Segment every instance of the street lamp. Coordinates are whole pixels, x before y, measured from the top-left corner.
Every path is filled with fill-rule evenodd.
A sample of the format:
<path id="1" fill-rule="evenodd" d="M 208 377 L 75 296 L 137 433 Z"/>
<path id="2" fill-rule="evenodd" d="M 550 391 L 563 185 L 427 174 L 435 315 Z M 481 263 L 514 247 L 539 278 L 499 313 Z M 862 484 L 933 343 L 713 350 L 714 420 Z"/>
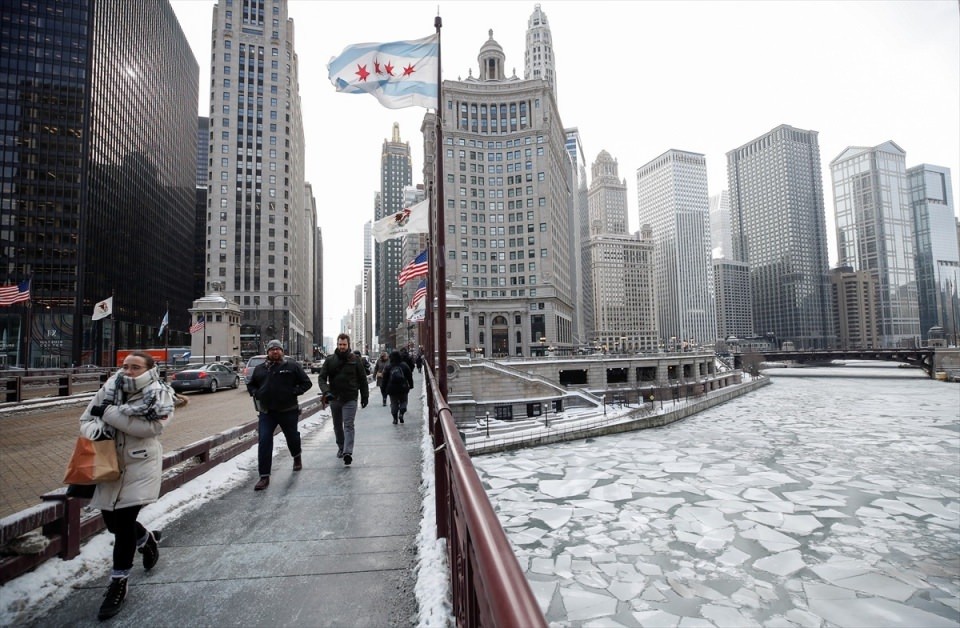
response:
<path id="1" fill-rule="evenodd" d="M 541 356 L 545 356 L 545 347 L 546 339 L 543 335 L 539 338 L 540 348 L 540 354 Z"/>

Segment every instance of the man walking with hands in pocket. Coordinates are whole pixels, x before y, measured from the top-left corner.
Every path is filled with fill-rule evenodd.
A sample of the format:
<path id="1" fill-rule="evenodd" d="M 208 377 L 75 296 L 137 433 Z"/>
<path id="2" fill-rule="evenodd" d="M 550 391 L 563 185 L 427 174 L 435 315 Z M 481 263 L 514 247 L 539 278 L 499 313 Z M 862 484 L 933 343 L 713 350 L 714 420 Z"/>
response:
<path id="1" fill-rule="evenodd" d="M 272 462 L 273 438 L 277 425 L 281 428 L 293 459 L 293 471 L 302 470 L 300 433 L 297 428 L 300 412 L 297 397 L 311 388 L 312 383 L 298 362 L 285 357 L 282 342 L 274 339 L 267 344 L 267 360 L 256 367 L 247 385 L 248 391 L 254 399 L 259 419 L 258 430 L 259 442 L 258 455 L 259 479 L 253 490 L 260 491 L 266 489 L 269 485 Z"/>
<path id="2" fill-rule="evenodd" d="M 322 397 L 321 404 L 324 409 L 329 403 L 338 450 L 337 456 L 343 459 L 345 465 L 349 466 L 352 462 L 355 432 L 354 426 L 357 409 L 357 398 L 359 392 L 361 408 L 367 407 L 369 392 L 366 371 L 361 361 L 350 349 L 350 337 L 346 334 L 340 334 L 337 338 L 337 346 L 335 352 L 324 361 L 318 379 Z"/>

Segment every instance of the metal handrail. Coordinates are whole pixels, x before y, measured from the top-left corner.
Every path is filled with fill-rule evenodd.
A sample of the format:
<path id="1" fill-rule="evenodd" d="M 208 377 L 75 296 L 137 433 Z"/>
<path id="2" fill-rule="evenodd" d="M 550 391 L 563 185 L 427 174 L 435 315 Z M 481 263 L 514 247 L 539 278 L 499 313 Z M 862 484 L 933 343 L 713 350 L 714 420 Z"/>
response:
<path id="1" fill-rule="evenodd" d="M 451 574 L 451 588 L 454 617 L 460 627 L 488 626 L 499 627 L 545 628 L 547 624 L 525 576 L 460 437 L 451 411 L 441 393 L 431 369 L 426 367 L 429 424 L 434 443 L 437 519 L 437 536 L 445 538 Z"/>

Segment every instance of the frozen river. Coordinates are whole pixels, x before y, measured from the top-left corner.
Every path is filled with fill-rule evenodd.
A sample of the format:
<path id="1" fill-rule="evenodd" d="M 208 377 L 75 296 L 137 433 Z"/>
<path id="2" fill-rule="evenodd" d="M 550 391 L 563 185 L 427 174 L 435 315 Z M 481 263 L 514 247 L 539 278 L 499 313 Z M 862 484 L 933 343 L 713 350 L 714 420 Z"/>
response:
<path id="1" fill-rule="evenodd" d="M 960 386 L 928 380 L 917 370 L 873 363 L 843 367 L 768 370 L 773 385 L 666 427 L 478 457 L 473 459 L 549 623 L 556 626 L 845 626 L 960 626 Z"/>

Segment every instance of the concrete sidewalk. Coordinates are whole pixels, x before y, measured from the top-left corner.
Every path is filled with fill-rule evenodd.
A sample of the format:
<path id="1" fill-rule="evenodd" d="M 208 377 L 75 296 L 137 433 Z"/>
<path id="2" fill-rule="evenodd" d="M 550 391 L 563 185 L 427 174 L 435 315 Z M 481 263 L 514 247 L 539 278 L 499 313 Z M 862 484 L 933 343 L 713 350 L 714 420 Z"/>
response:
<path id="1" fill-rule="evenodd" d="M 358 411 L 354 460 L 349 468 L 337 456 L 331 418 L 303 438 L 303 470 L 294 474 L 288 450 L 275 454 L 270 487 L 262 492 L 252 490 L 258 476 L 253 464 L 247 483 L 183 516 L 163 530 L 159 564 L 149 572 L 143 572 L 138 553 L 122 611 L 107 623 L 112 626 L 415 626 L 418 612 L 414 591 L 421 498 L 419 490 L 421 478 L 420 442 L 424 428 L 419 376 L 403 425 L 393 425 L 388 406 L 382 407 L 379 389 L 372 388 L 368 408 Z M 30 624 L 36 626 L 102 626 L 96 616 L 109 578 L 106 572 L 72 592 L 63 603 Z"/>

